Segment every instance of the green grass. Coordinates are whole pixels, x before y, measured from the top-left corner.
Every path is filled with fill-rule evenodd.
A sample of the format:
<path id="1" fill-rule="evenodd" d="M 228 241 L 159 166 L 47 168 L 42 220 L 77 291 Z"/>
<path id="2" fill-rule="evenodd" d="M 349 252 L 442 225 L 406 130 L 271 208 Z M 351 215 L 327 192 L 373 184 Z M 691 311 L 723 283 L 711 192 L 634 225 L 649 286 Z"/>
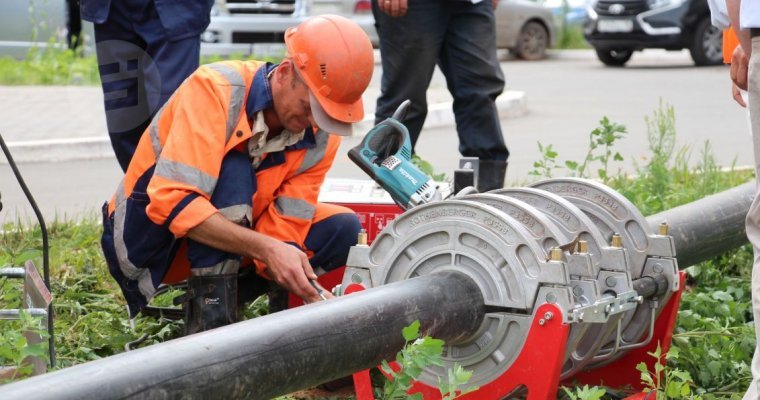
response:
<path id="1" fill-rule="evenodd" d="M 0 57 L 0 85 L 72 85 L 76 86 L 99 85 L 100 81 L 98 70 L 98 64 L 95 55 L 82 55 L 80 51 L 70 50 L 60 43 L 56 43 L 51 40 L 46 48 L 34 48 L 30 50 L 25 58 L 21 60 L 10 57 Z M 275 62 L 280 60 L 269 57 L 258 58 L 254 57 L 247 57 L 241 54 L 233 54 L 228 57 L 218 56 L 201 56 L 200 65 L 230 59 L 254 59 Z"/>
<path id="2" fill-rule="evenodd" d="M 558 30 L 558 38 L 556 48 L 565 50 L 572 49 L 570 50 L 581 49 L 589 49 L 591 47 L 585 39 L 583 35 L 583 28 L 581 24 L 562 24 Z"/>

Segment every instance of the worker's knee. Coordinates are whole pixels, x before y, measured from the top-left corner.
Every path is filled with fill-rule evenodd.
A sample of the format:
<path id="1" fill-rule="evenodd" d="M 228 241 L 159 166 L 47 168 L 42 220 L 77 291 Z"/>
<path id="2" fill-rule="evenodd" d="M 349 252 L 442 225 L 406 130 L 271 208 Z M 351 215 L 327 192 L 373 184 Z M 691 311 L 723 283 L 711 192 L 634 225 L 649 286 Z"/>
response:
<path id="1" fill-rule="evenodd" d="M 310 260 L 312 266 L 321 268 L 327 271 L 345 265 L 350 247 L 356 244 L 357 240 L 357 235 L 362 227 L 356 214 L 352 213 L 338 213 L 313 224 L 311 229 L 305 241 L 306 247 L 314 253 Z"/>

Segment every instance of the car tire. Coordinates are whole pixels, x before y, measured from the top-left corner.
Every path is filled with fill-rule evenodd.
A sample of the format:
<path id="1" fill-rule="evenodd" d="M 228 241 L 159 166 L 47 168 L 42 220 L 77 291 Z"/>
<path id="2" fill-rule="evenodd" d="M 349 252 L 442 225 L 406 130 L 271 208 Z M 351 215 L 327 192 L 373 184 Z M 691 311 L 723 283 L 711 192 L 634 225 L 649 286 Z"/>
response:
<path id="1" fill-rule="evenodd" d="M 528 21 L 522 28 L 518 37 L 517 43 L 514 49 L 515 55 L 519 58 L 526 60 L 537 60 L 545 58 L 547 49 L 549 46 L 549 34 L 546 28 L 541 23 L 534 21 Z"/>
<path id="2" fill-rule="evenodd" d="M 722 46 L 722 31 L 712 25 L 709 17 L 704 17 L 698 24 L 689 50 L 692 58 L 697 66 L 719 65 L 723 63 Z"/>
<path id="3" fill-rule="evenodd" d="M 628 62 L 632 56 L 634 50 L 628 49 L 611 49 L 595 48 L 598 59 L 607 66 L 620 67 L 624 66 Z"/>

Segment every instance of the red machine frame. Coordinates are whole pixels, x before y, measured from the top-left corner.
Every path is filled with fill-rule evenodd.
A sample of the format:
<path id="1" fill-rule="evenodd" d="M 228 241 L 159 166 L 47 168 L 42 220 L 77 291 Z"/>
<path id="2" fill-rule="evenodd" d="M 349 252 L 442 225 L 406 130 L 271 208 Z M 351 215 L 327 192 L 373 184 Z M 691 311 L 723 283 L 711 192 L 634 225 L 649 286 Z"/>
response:
<path id="1" fill-rule="evenodd" d="M 654 352 L 659 344 L 663 355 L 669 350 L 684 285 L 685 274 L 681 271 L 679 290 L 673 294 L 655 322 L 653 337 L 647 345 L 630 351 L 623 357 L 603 367 L 579 372 L 567 381 L 559 381 L 566 343 L 570 328 L 568 324 L 563 324 L 562 311 L 555 305 L 547 303 L 540 305 L 531 326 L 522 351 L 509 369 L 497 379 L 462 397 L 464 399 L 499 399 L 521 387 L 527 390 L 527 400 L 550 400 L 556 398 L 560 385 L 570 386 L 584 384 L 630 390 L 634 392 L 627 400 L 644 399 L 644 392 L 634 393 L 644 389 L 636 365 L 643 361 L 651 372 L 657 360 L 648 353 Z M 384 227 L 404 211 L 394 204 L 341 204 L 354 210 L 358 215 L 371 243 Z M 375 400 L 368 370 L 353 374 L 354 386 L 357 400 Z M 344 266 L 321 276 L 318 281 L 326 288 L 331 289 L 342 282 Z M 437 400 L 442 398 L 437 388 L 418 382 L 409 393 L 422 393 L 425 400 Z M 346 295 L 365 289 L 361 284 L 353 284 L 343 290 Z M 291 295 L 290 306 L 294 307 L 302 304 L 300 299 Z M 557 317 L 549 319 L 544 318 L 547 312 Z"/>

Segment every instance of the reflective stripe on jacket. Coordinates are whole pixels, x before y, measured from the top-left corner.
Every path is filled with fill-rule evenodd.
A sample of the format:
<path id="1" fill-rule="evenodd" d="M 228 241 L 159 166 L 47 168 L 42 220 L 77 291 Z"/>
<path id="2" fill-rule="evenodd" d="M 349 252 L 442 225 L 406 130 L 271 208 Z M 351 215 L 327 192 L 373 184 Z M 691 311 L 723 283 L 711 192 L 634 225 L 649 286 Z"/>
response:
<path id="1" fill-rule="evenodd" d="M 126 277 L 139 282 L 140 290 L 149 298 L 150 275 L 146 270 L 151 262 L 150 246 L 134 246 L 125 239 L 124 230 L 127 225 L 127 198 L 146 198 L 145 213 L 155 228 L 167 229 L 176 238 L 185 237 L 189 231 L 218 211 L 209 201 L 214 191 L 223 159 L 230 151 L 245 150 L 245 143 L 253 135 L 248 121 L 257 112 L 272 107 L 271 89 L 265 75 L 275 66 L 253 61 L 228 61 L 203 66 L 187 79 L 167 103 L 160 109 L 142 137 L 124 179 L 108 204 L 108 212 L 114 219 L 114 243 L 120 267 Z M 253 200 L 252 218 L 254 229 L 277 239 L 302 247 L 314 215 L 319 189 L 338 149 L 340 138 L 323 131 L 314 132 L 308 127 L 302 140 L 282 151 L 268 154 L 256 170 L 257 190 Z"/>

